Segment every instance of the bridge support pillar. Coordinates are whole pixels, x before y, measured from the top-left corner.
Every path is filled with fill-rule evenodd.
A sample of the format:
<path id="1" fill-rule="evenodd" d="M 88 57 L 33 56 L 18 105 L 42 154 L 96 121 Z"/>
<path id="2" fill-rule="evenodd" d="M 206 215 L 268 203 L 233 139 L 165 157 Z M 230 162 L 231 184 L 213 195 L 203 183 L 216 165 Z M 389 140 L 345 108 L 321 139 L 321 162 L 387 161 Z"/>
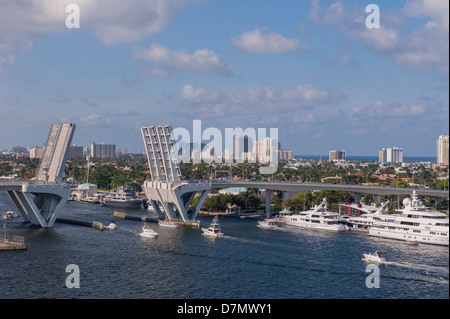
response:
<path id="1" fill-rule="evenodd" d="M 380 204 L 381 202 L 381 195 L 374 195 L 374 199 L 376 204 Z"/>
<path id="2" fill-rule="evenodd" d="M 354 196 L 354 203 L 356 204 L 360 204 L 361 202 L 361 194 L 359 193 L 355 193 Z"/>
<path id="3" fill-rule="evenodd" d="M 182 182 L 168 183 L 146 181 L 143 186 L 143 189 L 150 203 L 158 215 L 173 220 L 177 220 L 181 219 L 186 222 L 195 220 L 211 188 L 211 184 L 195 183 L 186 183 Z M 201 194 L 195 206 L 190 211 L 190 207 L 194 198 L 197 193 Z"/>
<path id="4" fill-rule="evenodd" d="M 439 209 L 440 209 L 441 203 L 441 199 L 439 198 L 435 198 L 436 208 Z"/>
<path id="5" fill-rule="evenodd" d="M 287 206 L 286 201 L 291 198 L 291 192 L 289 191 L 283 191 L 283 207 L 286 208 Z"/>
<path id="6" fill-rule="evenodd" d="M 265 206 L 266 218 L 270 218 L 271 216 L 271 204 L 272 190 L 267 190 L 266 188 L 265 193 Z"/>
<path id="7" fill-rule="evenodd" d="M 48 185 L 23 185 L 21 190 L 8 190 L 6 191 L 24 220 L 29 222 L 35 225 L 39 225 L 45 228 L 52 227 L 58 215 L 70 196 L 70 191 L 67 187 L 59 186 L 48 187 Z"/>

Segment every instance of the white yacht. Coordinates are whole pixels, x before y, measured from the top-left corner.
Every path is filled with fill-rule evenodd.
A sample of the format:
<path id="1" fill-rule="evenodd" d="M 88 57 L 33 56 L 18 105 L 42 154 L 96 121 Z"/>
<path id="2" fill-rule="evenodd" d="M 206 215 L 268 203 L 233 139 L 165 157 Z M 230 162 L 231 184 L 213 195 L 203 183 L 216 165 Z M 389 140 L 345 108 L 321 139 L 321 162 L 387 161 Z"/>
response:
<path id="1" fill-rule="evenodd" d="M 275 220 L 271 219 L 264 219 L 266 220 L 262 220 L 258 221 L 258 223 L 257 227 L 267 229 L 275 229 L 279 228 L 279 226 Z"/>
<path id="2" fill-rule="evenodd" d="M 348 226 L 351 230 L 355 230 L 368 231 L 370 227 L 375 226 L 379 223 L 380 217 L 387 214 L 385 207 L 388 205 L 389 201 L 382 203 L 380 207 L 376 207 L 375 205 L 354 204 L 339 204 L 340 207 L 343 208 L 344 214 L 341 214 L 341 216 L 345 221 Z"/>
<path id="3" fill-rule="evenodd" d="M 156 238 L 158 235 L 159 234 L 147 225 L 144 223 L 142 227 L 142 233 L 141 231 L 140 236 L 150 238 Z"/>
<path id="4" fill-rule="evenodd" d="M 220 237 L 224 235 L 221 231 L 219 224 L 218 218 L 217 214 L 213 219 L 209 227 L 207 228 L 202 228 L 202 231 L 203 235 L 211 237 Z"/>
<path id="5" fill-rule="evenodd" d="M 373 226 L 369 230 L 369 235 L 379 237 L 401 240 L 411 242 L 434 244 L 438 245 L 449 246 L 449 219 L 446 214 L 431 210 L 423 205 L 415 191 L 414 191 L 411 198 L 405 198 L 403 201 L 404 209 L 398 210 L 401 214 L 391 214 L 379 216 L 378 224 Z"/>
<path id="6" fill-rule="evenodd" d="M 364 258 L 362 260 L 369 263 L 382 263 L 386 262 L 386 259 L 382 256 L 381 252 L 377 251 L 374 254 L 366 253 L 363 254 Z"/>
<path id="7" fill-rule="evenodd" d="M 131 188 L 127 187 L 122 187 L 116 192 L 112 192 L 110 195 L 103 198 L 101 203 L 105 206 L 125 208 L 140 208 L 143 202 L 142 198 L 137 197 L 135 193 Z"/>
<path id="8" fill-rule="evenodd" d="M 166 219 L 164 220 L 158 220 L 158 224 L 161 226 L 171 228 L 179 228 L 181 227 L 180 224 L 177 223 L 173 221 Z"/>
<path id="9" fill-rule="evenodd" d="M 281 217 L 287 225 L 291 226 L 309 228 L 315 229 L 334 230 L 338 231 L 348 229 L 343 219 L 336 213 L 327 210 L 327 202 L 325 197 L 320 205 L 316 205 L 312 210 L 304 211 L 299 213 L 295 213 L 291 215 L 286 215 Z"/>

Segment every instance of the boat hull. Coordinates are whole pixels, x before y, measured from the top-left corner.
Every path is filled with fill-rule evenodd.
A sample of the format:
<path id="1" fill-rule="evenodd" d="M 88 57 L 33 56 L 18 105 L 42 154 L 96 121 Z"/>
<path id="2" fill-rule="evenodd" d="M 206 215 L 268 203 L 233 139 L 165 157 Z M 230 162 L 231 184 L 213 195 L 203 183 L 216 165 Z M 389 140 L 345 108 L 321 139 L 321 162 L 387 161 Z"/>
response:
<path id="1" fill-rule="evenodd" d="M 369 228 L 369 235 L 377 237 L 400 240 L 405 241 L 414 241 L 420 243 L 431 244 L 445 246 L 449 246 L 449 241 L 448 236 L 444 236 L 440 237 L 436 236 L 432 236 L 425 234 L 421 234 L 419 235 L 415 233 L 409 232 L 402 232 L 395 230 L 388 230 L 375 227 Z"/>
<path id="2" fill-rule="evenodd" d="M 129 201 L 125 202 L 113 201 L 104 201 L 102 204 L 105 206 L 109 207 L 128 208 L 140 208 L 142 203 L 141 201 Z"/>
<path id="3" fill-rule="evenodd" d="M 220 232 L 219 233 L 215 233 L 208 230 L 209 229 L 202 228 L 203 235 L 216 238 L 218 237 L 222 237 L 224 234 Z"/>
<path id="4" fill-rule="evenodd" d="M 299 221 L 300 220 L 294 221 L 288 217 L 289 218 L 285 218 L 286 225 L 295 227 L 304 228 L 315 229 L 326 230 L 339 231 L 346 230 L 349 228 L 347 228 L 342 224 L 338 224 L 330 225 L 318 223 L 311 223 Z"/>

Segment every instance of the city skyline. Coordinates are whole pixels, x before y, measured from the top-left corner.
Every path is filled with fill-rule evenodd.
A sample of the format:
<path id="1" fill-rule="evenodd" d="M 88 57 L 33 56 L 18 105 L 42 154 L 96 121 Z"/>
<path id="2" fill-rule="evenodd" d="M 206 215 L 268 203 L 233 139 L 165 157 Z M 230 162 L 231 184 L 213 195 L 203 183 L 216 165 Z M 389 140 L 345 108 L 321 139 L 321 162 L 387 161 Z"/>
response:
<path id="1" fill-rule="evenodd" d="M 441 135 L 448 135 L 449 110 L 448 77 L 448 1 L 377 1 L 380 11 L 380 29 L 366 27 L 366 4 L 347 1 L 245 1 L 164 1 L 157 7 L 155 2 L 128 1 L 126 7 L 118 6 L 119 0 L 110 0 L 108 8 L 92 0 L 60 1 L 57 7 L 53 1 L 38 0 L 31 2 L 16 1 L 0 3 L 0 148 L 10 148 L 16 145 L 43 146 L 50 123 L 70 122 L 78 125 L 72 143 L 87 146 L 93 139 L 127 147 L 129 153 L 139 153 L 144 147 L 140 133 L 141 126 L 165 124 L 192 130 L 192 120 L 201 119 L 206 127 L 216 127 L 223 132 L 225 128 L 252 127 L 278 128 L 282 148 L 292 149 L 295 155 L 327 154 L 329 150 L 342 149 L 351 155 L 376 156 L 381 148 L 399 144 L 405 151 L 405 156 L 436 156 L 436 139 Z M 68 29 L 66 7 L 71 2 L 80 7 L 80 28 Z"/>

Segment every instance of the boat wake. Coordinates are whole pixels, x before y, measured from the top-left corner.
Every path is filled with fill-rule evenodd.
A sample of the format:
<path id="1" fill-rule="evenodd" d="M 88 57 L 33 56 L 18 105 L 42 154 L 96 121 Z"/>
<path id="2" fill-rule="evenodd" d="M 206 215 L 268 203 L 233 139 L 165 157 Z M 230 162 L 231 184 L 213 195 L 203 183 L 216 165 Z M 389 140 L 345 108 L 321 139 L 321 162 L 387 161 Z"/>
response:
<path id="1" fill-rule="evenodd" d="M 449 274 L 449 270 L 447 267 L 426 265 L 424 264 L 415 264 L 404 262 L 398 262 L 388 261 L 383 263 L 383 264 L 391 266 L 407 268 L 413 270 L 420 271 L 411 277 L 406 278 L 409 279 L 418 280 L 422 281 L 439 283 L 444 284 L 449 284 L 449 280 L 448 276 Z"/>
<path id="2" fill-rule="evenodd" d="M 424 270 L 433 271 L 439 271 L 443 272 L 447 274 L 449 273 L 449 268 L 445 267 L 438 266 L 434 266 L 422 264 L 415 264 L 404 262 L 385 261 L 384 264 L 389 265 L 414 269 Z"/>

